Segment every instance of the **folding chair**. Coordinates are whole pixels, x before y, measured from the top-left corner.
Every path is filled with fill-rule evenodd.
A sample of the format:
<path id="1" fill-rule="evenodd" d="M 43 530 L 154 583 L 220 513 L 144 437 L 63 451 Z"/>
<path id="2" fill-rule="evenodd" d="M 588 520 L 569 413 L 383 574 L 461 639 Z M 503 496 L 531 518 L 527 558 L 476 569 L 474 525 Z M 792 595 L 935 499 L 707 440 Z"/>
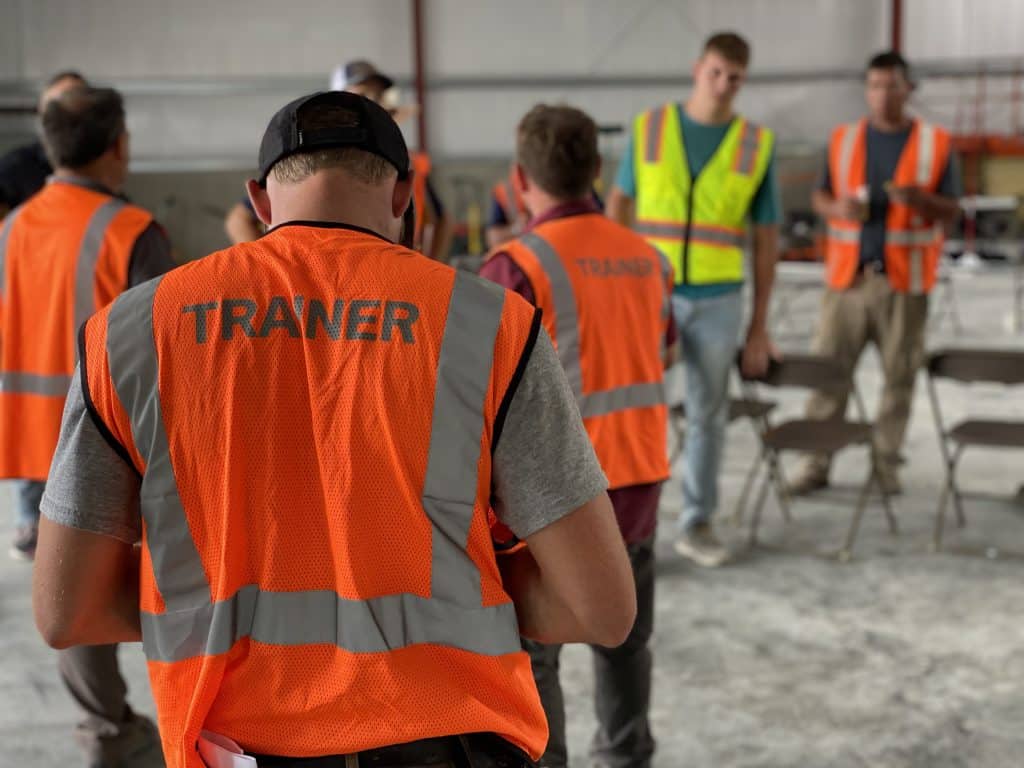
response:
<path id="1" fill-rule="evenodd" d="M 950 496 L 953 500 L 958 526 L 963 527 L 966 523 L 963 507 L 962 494 L 956 483 L 956 469 L 964 450 L 969 446 L 1010 449 L 1024 449 L 1024 421 L 983 419 L 966 419 L 947 429 L 944 425 L 936 382 L 940 379 L 949 379 L 963 384 L 990 383 L 1012 386 L 1024 384 L 1024 350 L 945 349 L 933 353 L 928 360 L 928 390 L 946 472 L 946 477 L 936 515 L 933 546 L 936 551 L 941 549 L 946 509 Z"/>
<path id="2" fill-rule="evenodd" d="M 768 415 L 777 405 L 774 401 L 745 397 L 741 398 L 729 398 L 728 424 L 745 419 L 749 420 L 759 434 L 764 428 Z M 670 423 L 675 439 L 669 456 L 670 464 L 674 464 L 681 453 L 685 440 L 685 430 L 686 416 L 685 403 L 678 403 L 670 407 Z M 745 477 L 744 484 L 733 515 L 733 525 L 739 525 L 763 457 L 763 448 L 762 455 L 756 457 Z"/>
<path id="3" fill-rule="evenodd" d="M 873 445 L 873 424 L 866 419 L 864 405 L 854 382 L 852 393 L 860 421 L 851 421 L 847 419 L 824 421 L 804 418 L 793 419 L 774 425 L 765 422 L 761 437 L 763 450 L 761 461 L 767 469 L 754 509 L 749 532 L 749 544 L 755 546 L 762 511 L 767 498 L 769 482 L 774 485 L 779 505 L 785 516 L 788 511 L 788 500 L 780 470 L 780 455 L 787 452 L 824 452 L 833 454 L 855 445 L 866 446 L 869 452 L 870 470 L 860 490 L 845 540 L 838 554 L 840 560 L 847 561 L 850 557 L 872 485 L 876 486 L 881 493 L 885 513 L 891 534 L 897 533 L 898 529 L 890 498 L 878 478 L 878 464 Z M 848 376 L 841 365 L 833 359 L 808 354 L 787 354 L 782 360 L 772 361 L 766 374 L 758 379 L 742 378 L 744 390 L 756 399 L 758 386 L 777 388 L 797 388 L 830 392 L 842 391 L 849 383 Z"/>

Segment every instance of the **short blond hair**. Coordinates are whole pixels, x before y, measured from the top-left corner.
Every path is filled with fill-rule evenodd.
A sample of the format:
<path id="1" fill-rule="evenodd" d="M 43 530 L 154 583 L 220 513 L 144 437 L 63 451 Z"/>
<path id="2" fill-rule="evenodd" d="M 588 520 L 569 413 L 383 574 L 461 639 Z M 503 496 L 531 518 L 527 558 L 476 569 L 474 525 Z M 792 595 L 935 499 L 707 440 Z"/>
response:
<path id="1" fill-rule="evenodd" d="M 361 149 L 350 147 L 337 147 L 298 152 L 281 159 L 272 167 L 271 172 L 278 183 L 300 183 L 321 170 L 341 169 L 358 181 L 368 184 L 377 184 L 397 175 L 396 169 L 384 158 Z M 335 105 L 315 103 L 301 110 L 297 117 L 299 130 L 312 131 L 359 125 L 359 114 Z"/>

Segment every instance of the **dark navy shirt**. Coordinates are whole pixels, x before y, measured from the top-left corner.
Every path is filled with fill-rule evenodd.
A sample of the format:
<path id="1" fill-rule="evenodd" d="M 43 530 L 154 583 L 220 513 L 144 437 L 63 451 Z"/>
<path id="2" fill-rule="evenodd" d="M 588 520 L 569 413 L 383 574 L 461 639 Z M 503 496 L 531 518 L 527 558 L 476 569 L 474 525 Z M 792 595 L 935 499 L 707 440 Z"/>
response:
<path id="1" fill-rule="evenodd" d="M 869 124 L 866 129 L 868 205 L 869 211 L 868 218 L 862 229 L 860 243 L 860 265 L 875 264 L 880 271 L 884 271 L 884 247 L 889 200 L 884 184 L 893 180 L 899 160 L 910 134 L 910 127 L 893 132 L 880 131 Z M 945 197 L 958 198 L 962 194 L 960 173 L 956 155 L 951 153 L 947 165 L 942 174 L 937 193 Z M 826 150 L 824 170 L 819 186 L 821 190 L 832 193 L 832 182 L 828 155 Z"/>

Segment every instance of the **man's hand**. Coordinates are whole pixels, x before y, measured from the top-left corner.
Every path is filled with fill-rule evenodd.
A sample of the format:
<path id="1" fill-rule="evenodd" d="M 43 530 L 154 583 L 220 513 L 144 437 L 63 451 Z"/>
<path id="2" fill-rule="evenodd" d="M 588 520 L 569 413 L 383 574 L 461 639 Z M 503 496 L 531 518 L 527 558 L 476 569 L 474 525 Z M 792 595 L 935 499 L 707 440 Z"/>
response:
<path id="1" fill-rule="evenodd" d="M 844 197 L 834 202 L 833 213 L 836 218 L 847 220 L 862 221 L 867 218 L 868 209 L 865 203 L 853 197 Z"/>
<path id="2" fill-rule="evenodd" d="M 921 209 L 925 206 L 927 197 L 926 193 L 918 186 L 914 185 L 900 186 L 890 185 L 885 188 L 891 201 L 904 204 L 916 209 Z"/>
<path id="3" fill-rule="evenodd" d="M 744 376 L 750 378 L 757 378 L 762 376 L 767 372 L 770 360 L 779 358 L 780 354 L 771 341 L 766 330 L 753 328 L 749 332 L 742 352 L 741 369 Z"/>

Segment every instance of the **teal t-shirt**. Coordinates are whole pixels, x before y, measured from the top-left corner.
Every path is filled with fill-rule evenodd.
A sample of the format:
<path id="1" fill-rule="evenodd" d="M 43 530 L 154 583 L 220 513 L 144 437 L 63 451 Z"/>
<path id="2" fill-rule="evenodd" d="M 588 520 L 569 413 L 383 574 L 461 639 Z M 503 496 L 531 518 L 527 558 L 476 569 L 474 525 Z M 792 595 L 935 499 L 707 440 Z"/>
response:
<path id="1" fill-rule="evenodd" d="M 689 117 L 681 105 L 676 104 L 691 178 L 696 178 L 717 149 L 730 127 L 730 123 L 711 125 L 696 122 Z M 775 153 L 773 148 L 766 174 L 751 203 L 750 218 L 753 223 L 765 225 L 778 224 L 781 219 L 781 209 L 780 196 L 775 169 Z M 633 138 L 631 133 L 625 152 L 622 157 L 617 171 L 616 184 L 626 194 L 635 200 L 637 196 L 635 171 Z M 675 292 L 688 298 L 708 298 L 740 290 L 742 282 L 708 285 L 676 285 Z"/>

